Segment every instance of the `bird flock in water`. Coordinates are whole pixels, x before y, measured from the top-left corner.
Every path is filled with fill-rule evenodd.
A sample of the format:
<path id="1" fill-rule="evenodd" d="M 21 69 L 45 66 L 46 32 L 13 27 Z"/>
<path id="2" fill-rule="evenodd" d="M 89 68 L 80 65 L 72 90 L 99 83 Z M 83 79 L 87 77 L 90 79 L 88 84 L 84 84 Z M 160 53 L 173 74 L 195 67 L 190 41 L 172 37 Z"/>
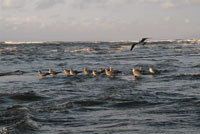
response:
<path id="1" fill-rule="evenodd" d="M 64 69 L 64 71 L 63 71 L 66 76 L 75 76 L 79 74 L 79 73 L 83 73 L 88 76 L 91 75 L 93 75 L 95 77 L 102 75 L 110 76 L 111 77 L 116 76 L 121 73 L 123 72 L 112 68 L 112 66 L 110 66 L 108 70 L 107 68 L 105 69 L 100 68 L 97 70 L 88 70 L 86 66 L 83 70 L 84 71 L 79 71 L 71 69 L 70 70 Z M 155 75 L 153 74 L 158 74 L 159 71 L 157 70 L 155 70 L 151 67 L 150 66 L 148 72 L 144 72 L 146 71 L 141 67 L 139 67 L 139 69 L 132 68 L 132 73 L 135 77 L 139 77 L 143 75 L 144 74 L 150 74 Z M 58 72 L 54 71 L 50 68 L 48 72 L 42 72 L 39 70 L 38 69 L 38 73 L 40 77 L 45 77 L 49 75 L 51 76 L 55 76 L 60 73 L 61 73 L 63 72 Z"/>
<path id="2" fill-rule="evenodd" d="M 86 75 L 92 75 L 96 77 L 100 75 L 105 74 L 108 76 L 116 76 L 118 74 L 122 73 L 121 71 L 113 69 L 110 65 L 110 68 L 108 69 L 103 69 L 101 68 L 96 71 L 97 70 L 88 70 L 86 66 L 83 70 L 83 73 Z M 59 72 L 53 71 L 50 67 L 49 72 L 45 73 L 40 71 L 39 69 L 38 72 L 38 73 L 40 77 L 44 77 L 48 75 L 55 76 L 60 73 L 62 72 Z M 142 67 L 139 67 L 139 69 L 132 68 L 132 72 L 135 77 L 139 77 L 144 73 L 145 73 Z M 69 69 L 71 70 L 64 69 L 65 76 L 66 75 L 75 76 L 80 73 L 82 72 L 80 71 L 75 70 Z M 138 44 L 139 45 L 143 45 L 147 43 L 144 41 L 151 38 L 142 38 L 140 41 L 132 44 L 130 51 L 132 51 L 134 47 Z M 151 67 L 149 67 L 149 71 L 147 71 L 151 74 L 155 74 L 159 72 L 155 70 Z"/>

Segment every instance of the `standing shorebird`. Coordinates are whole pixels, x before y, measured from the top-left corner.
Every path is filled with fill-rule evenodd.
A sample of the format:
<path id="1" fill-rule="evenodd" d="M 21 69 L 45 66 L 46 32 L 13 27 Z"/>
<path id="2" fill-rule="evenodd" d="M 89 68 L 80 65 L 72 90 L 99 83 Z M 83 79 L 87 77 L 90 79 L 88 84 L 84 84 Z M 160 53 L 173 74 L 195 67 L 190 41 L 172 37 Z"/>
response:
<path id="1" fill-rule="evenodd" d="M 142 75 L 146 74 L 150 73 L 143 68 L 145 67 L 140 66 L 139 66 L 138 70 Z"/>
<path id="2" fill-rule="evenodd" d="M 88 75 L 92 74 L 92 70 L 88 70 L 85 66 L 84 68 L 84 72 L 87 76 Z"/>
<path id="3" fill-rule="evenodd" d="M 64 69 L 64 73 L 67 75 L 70 75 L 70 70 Z"/>
<path id="4" fill-rule="evenodd" d="M 48 73 L 43 73 L 39 70 L 38 69 L 38 74 L 40 77 L 44 77 L 50 74 Z"/>
<path id="5" fill-rule="evenodd" d="M 141 76 L 142 75 L 140 71 L 139 71 L 134 68 L 132 70 L 134 76 L 137 77 Z"/>
<path id="6" fill-rule="evenodd" d="M 114 71 L 111 65 L 110 67 L 110 71 Z"/>
<path id="7" fill-rule="evenodd" d="M 138 44 L 140 44 L 143 45 L 147 43 L 145 42 L 147 39 L 151 39 L 149 38 L 142 38 L 139 42 L 135 43 L 132 44 L 130 51 L 132 51 L 132 49 Z"/>
<path id="8" fill-rule="evenodd" d="M 110 71 L 113 72 L 115 74 L 121 73 L 121 71 L 113 69 L 111 65 L 110 68 L 109 72 Z"/>
<path id="9" fill-rule="evenodd" d="M 60 72 L 52 71 L 51 67 L 49 70 L 49 74 L 52 76 L 54 76 L 58 74 L 58 73 L 62 73 Z"/>
<path id="10" fill-rule="evenodd" d="M 139 69 L 140 72 L 144 71 L 142 66 L 140 66 Z"/>
<path id="11" fill-rule="evenodd" d="M 113 76 L 115 74 L 111 71 L 108 71 L 108 69 L 105 69 L 105 72 L 107 76 Z"/>
<path id="12" fill-rule="evenodd" d="M 112 70 L 105 69 L 105 74 L 108 76 L 114 76 L 118 74 L 119 72 L 116 70 L 114 70 L 110 69 Z"/>
<path id="13" fill-rule="evenodd" d="M 79 73 L 81 72 L 78 71 L 73 71 L 71 68 L 70 70 L 70 75 L 75 76 Z"/>
<path id="14" fill-rule="evenodd" d="M 98 72 L 94 70 L 92 72 L 93 76 L 97 76 L 96 77 L 100 75 L 101 72 Z"/>
<path id="15" fill-rule="evenodd" d="M 149 73 L 154 74 L 156 74 L 160 73 L 159 70 L 156 70 L 151 67 L 149 69 Z"/>

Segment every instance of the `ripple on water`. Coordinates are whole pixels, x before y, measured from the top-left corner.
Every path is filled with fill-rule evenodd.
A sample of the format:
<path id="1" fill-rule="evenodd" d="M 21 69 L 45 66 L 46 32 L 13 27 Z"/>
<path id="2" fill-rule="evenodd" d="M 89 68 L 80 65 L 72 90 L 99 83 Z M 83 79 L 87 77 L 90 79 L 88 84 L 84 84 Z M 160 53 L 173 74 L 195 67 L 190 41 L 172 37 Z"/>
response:
<path id="1" fill-rule="evenodd" d="M 8 133 L 29 133 L 29 131 L 38 130 L 40 126 L 39 123 L 34 120 L 33 117 L 34 110 L 28 107 L 20 105 L 15 105 L 13 106 L 9 106 L 6 110 L 2 111 L 1 110 L 0 117 L 0 124 L 5 125 Z"/>
<path id="2" fill-rule="evenodd" d="M 28 91 L 30 92 L 18 93 L 0 93 L 0 96 L 3 97 L 7 97 L 14 100 L 19 101 L 19 100 L 24 101 L 37 101 L 47 98 L 43 96 L 38 94 L 33 91 Z"/>

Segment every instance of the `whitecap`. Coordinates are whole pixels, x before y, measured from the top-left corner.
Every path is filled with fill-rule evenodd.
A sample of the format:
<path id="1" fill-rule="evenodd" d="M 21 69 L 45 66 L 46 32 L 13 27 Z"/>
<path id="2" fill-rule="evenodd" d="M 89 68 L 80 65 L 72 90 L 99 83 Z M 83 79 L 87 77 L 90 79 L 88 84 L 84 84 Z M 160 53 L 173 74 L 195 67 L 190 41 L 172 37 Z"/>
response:
<path id="1" fill-rule="evenodd" d="M 15 41 L 17 42 L 13 41 L 5 41 L 1 44 L 12 44 L 10 45 L 15 44 L 15 45 L 18 44 L 16 45 L 21 44 L 42 44 L 47 42 L 42 42 L 38 41 L 30 42 L 26 41 L 28 42 Z"/>
<path id="2" fill-rule="evenodd" d="M 69 53 L 96 53 L 96 51 L 94 49 L 90 48 L 84 48 L 80 49 L 76 49 L 68 50 L 64 50 L 64 52 Z"/>

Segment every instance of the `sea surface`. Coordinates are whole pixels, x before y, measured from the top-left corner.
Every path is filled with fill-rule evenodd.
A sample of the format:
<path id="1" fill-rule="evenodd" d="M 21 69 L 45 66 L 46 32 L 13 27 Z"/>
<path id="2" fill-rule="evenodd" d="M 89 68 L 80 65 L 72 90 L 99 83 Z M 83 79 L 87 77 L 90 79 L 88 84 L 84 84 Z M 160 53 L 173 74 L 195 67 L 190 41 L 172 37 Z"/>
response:
<path id="1" fill-rule="evenodd" d="M 200 134 L 200 40 L 149 40 L 145 46 L 136 46 L 133 51 L 129 50 L 134 41 L 104 42 L 0 42 L 0 133 L 15 134 Z M 114 76 L 110 77 L 102 74 L 97 77 L 90 75 L 88 76 L 83 73 L 83 68 L 86 67 L 90 70 L 96 70 L 100 68 L 109 68 L 109 66 L 122 72 Z M 61 73 L 55 76 L 49 76 L 40 78 L 37 71 L 48 72 L 49 68 Z M 131 71 L 133 67 L 137 69 L 142 66 L 144 72 L 142 76 L 135 78 Z M 63 71 L 66 68 L 81 71 L 77 76 L 66 76 Z M 148 72 L 149 67 L 153 67 L 157 72 L 155 75 Z"/>

